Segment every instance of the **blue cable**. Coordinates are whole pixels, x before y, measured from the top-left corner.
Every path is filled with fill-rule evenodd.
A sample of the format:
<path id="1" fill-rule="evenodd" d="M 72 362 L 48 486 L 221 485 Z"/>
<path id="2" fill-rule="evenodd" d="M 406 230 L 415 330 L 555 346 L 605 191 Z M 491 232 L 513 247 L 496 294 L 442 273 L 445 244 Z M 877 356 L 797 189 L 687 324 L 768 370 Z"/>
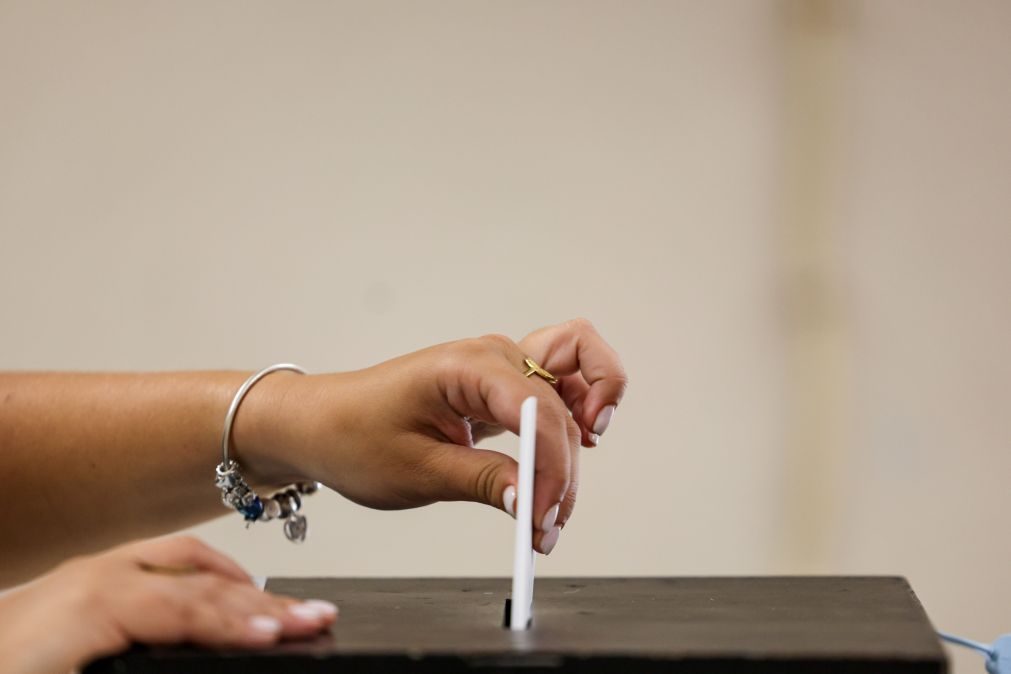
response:
<path id="1" fill-rule="evenodd" d="M 954 635 L 938 630 L 937 634 L 944 641 L 976 650 L 986 655 L 986 671 L 990 674 L 1011 674 L 1011 634 L 1002 635 L 991 645 Z"/>
<path id="2" fill-rule="evenodd" d="M 995 653 L 994 649 L 990 645 L 957 636 L 938 630 L 937 633 L 940 638 L 948 642 L 981 651 L 989 657 L 993 657 Z"/>

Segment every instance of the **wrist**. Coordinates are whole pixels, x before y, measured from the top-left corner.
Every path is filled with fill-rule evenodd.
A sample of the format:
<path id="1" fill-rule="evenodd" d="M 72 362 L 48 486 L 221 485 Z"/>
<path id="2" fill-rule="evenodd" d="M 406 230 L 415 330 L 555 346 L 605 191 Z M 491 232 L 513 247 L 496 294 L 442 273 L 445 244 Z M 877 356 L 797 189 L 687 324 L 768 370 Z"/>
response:
<path id="1" fill-rule="evenodd" d="M 239 406 L 232 425 L 232 440 L 228 455 L 241 465 L 244 477 L 255 488 L 277 487 L 308 479 L 304 459 L 306 440 L 304 431 L 306 427 L 306 383 L 310 376 L 291 371 L 278 371 L 265 376 L 250 389 Z"/>

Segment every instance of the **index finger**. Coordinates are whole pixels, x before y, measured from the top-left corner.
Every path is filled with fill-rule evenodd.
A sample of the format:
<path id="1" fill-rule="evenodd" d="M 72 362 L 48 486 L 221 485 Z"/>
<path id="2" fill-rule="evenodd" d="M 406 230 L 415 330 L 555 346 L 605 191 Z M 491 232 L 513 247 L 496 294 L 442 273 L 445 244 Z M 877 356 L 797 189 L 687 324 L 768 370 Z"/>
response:
<path id="1" fill-rule="evenodd" d="M 618 354 L 602 337 L 588 319 L 579 318 L 537 330 L 520 340 L 520 347 L 546 369 L 558 376 L 581 375 L 587 385 L 586 389 L 580 391 L 576 398 L 568 401 L 578 424 L 589 433 L 601 434 L 606 430 L 615 409 L 622 399 L 628 384 L 628 379 Z"/>
<path id="2" fill-rule="evenodd" d="M 191 536 L 180 535 L 164 537 L 132 545 L 131 552 L 141 566 L 158 567 L 165 569 L 183 569 L 187 567 L 216 574 L 244 584 L 253 584 L 252 578 L 235 561 L 196 538 Z"/>

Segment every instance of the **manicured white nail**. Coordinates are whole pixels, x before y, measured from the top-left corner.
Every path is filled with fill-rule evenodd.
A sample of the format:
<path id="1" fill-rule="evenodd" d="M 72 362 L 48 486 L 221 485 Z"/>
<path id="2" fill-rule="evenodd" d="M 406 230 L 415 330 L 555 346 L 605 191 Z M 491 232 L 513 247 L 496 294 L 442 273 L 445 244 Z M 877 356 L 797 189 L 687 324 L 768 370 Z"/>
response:
<path id="1" fill-rule="evenodd" d="M 509 485 L 504 489 L 502 497 L 504 510 L 515 519 L 516 488 L 513 485 Z"/>
<path id="2" fill-rule="evenodd" d="M 553 527 L 542 538 L 540 546 L 542 554 L 549 555 L 557 543 L 560 533 L 560 527 Z"/>
<path id="3" fill-rule="evenodd" d="M 546 512 L 541 523 L 540 530 L 544 532 L 549 532 L 555 525 L 561 504 L 556 504 Z"/>
<path id="4" fill-rule="evenodd" d="M 248 623 L 251 630 L 259 634 L 266 634 L 273 635 L 281 632 L 281 622 L 274 617 L 263 615 L 255 615 L 250 618 Z"/>
<path id="5" fill-rule="evenodd" d="M 303 602 L 303 605 L 312 607 L 323 617 L 331 617 L 338 614 L 338 607 L 334 604 L 328 601 L 316 599 L 313 599 Z"/>
<path id="6" fill-rule="evenodd" d="M 293 615 L 301 619 L 314 621 L 323 618 L 329 618 L 337 615 L 337 607 L 331 603 L 320 600 L 311 600 L 290 605 L 288 611 Z"/>
<path id="7" fill-rule="evenodd" d="M 602 435 L 607 429 L 615 411 L 616 407 L 615 405 L 609 405 L 601 409 L 597 416 L 592 429 L 594 434 Z"/>
<path id="8" fill-rule="evenodd" d="M 592 446 L 597 446 L 599 442 L 599 434 L 590 432 L 592 433 L 588 433 L 588 440 Z"/>
<path id="9" fill-rule="evenodd" d="M 290 605 L 288 608 L 289 613 L 298 618 L 303 620 L 314 621 L 318 620 L 321 616 L 317 609 L 302 603 Z"/>

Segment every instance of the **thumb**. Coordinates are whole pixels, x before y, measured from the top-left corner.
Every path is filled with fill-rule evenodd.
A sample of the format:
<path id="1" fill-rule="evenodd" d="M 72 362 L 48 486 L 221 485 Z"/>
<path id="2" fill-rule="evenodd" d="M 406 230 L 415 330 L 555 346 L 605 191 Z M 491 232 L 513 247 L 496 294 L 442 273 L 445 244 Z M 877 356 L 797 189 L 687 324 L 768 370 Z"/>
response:
<path id="1" fill-rule="evenodd" d="M 435 481 L 438 485 L 439 493 L 432 495 L 435 499 L 443 501 L 470 501 L 483 503 L 513 514 L 505 505 L 506 489 L 512 486 L 510 510 L 515 502 L 515 488 L 517 477 L 517 464 L 515 460 L 500 452 L 444 443 L 433 450 L 432 463 L 439 475 Z"/>

